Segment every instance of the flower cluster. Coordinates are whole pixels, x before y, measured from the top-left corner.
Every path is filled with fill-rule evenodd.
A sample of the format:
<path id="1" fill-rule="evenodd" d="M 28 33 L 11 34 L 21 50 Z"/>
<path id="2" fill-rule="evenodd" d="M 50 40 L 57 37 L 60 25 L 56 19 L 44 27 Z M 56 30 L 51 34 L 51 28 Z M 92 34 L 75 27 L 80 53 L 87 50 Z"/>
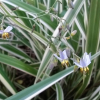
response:
<path id="1" fill-rule="evenodd" d="M 75 65 L 79 67 L 77 68 L 80 68 L 80 70 L 83 74 L 84 71 L 85 73 L 89 71 L 88 65 L 91 63 L 91 54 L 92 53 L 88 54 L 85 52 L 83 56 L 80 60 L 75 60 L 71 59 L 73 60 Z M 67 50 L 61 51 L 59 53 L 60 57 L 58 57 L 55 53 L 54 56 L 61 62 L 62 66 L 69 66 L 68 56 L 69 57 L 70 57 L 70 53 L 69 49 L 65 49 Z"/>

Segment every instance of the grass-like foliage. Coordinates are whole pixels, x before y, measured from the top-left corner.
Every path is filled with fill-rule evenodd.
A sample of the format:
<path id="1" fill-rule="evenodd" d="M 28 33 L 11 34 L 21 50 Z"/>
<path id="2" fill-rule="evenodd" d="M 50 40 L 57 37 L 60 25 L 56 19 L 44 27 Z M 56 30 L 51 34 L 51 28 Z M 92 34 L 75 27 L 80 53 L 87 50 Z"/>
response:
<path id="1" fill-rule="evenodd" d="M 99 58 L 100 53 L 99 49 L 100 43 L 99 39 L 100 27 L 100 0 L 1 0 L 0 3 L 0 100 L 99 100 L 100 98 L 100 62 L 99 64 L 100 56 Z"/>

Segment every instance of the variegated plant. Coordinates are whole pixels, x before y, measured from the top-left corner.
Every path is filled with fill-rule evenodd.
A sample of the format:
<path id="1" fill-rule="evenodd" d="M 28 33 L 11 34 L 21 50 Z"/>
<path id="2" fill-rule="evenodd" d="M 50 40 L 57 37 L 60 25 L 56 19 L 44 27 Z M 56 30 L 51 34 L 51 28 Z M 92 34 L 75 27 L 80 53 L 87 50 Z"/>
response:
<path id="1" fill-rule="evenodd" d="M 99 88 L 100 80 L 100 71 L 99 62 L 100 56 L 99 46 L 100 40 L 99 42 L 100 13 L 99 8 L 100 10 L 100 0 L 0 0 L 0 42 L 0 99 L 11 100 L 57 100 L 71 100 L 75 99 L 82 100 L 100 100 L 100 86 Z M 34 80 L 33 84 L 28 87 L 26 87 L 22 84 L 25 83 L 24 79 L 20 79 L 21 75 L 17 76 L 18 70 L 24 75 L 32 76 Z M 91 52 L 91 56 L 87 54 Z M 78 67 L 80 70 L 79 72 Z M 23 78 L 26 79 L 26 77 Z M 45 97 L 42 96 L 45 95 Z"/>

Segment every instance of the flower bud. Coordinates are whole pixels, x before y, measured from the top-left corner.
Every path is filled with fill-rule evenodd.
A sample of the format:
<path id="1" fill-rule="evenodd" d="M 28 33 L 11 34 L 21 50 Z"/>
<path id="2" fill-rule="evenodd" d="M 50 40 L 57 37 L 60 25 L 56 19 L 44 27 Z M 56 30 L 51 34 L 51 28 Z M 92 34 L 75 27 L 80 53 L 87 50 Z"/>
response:
<path id="1" fill-rule="evenodd" d="M 57 15 L 58 11 L 58 10 L 54 8 L 53 7 L 53 10 Z"/>
<path id="2" fill-rule="evenodd" d="M 66 36 L 66 40 L 70 39 L 70 36 L 68 36 L 67 38 Z"/>
<path id="3" fill-rule="evenodd" d="M 77 30 L 74 30 L 71 34 L 71 36 L 74 36 L 77 32 Z"/>
<path id="4" fill-rule="evenodd" d="M 68 6 L 73 9 L 74 9 L 74 6 L 72 0 L 67 0 Z"/>

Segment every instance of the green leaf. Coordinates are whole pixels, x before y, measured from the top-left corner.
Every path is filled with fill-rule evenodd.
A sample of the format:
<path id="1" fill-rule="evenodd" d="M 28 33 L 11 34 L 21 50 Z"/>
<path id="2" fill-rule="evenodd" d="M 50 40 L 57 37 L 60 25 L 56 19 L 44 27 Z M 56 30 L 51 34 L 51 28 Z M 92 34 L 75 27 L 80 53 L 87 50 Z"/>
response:
<path id="1" fill-rule="evenodd" d="M 0 91 L 0 99 L 4 100 L 5 99 L 8 97 L 3 93 Z"/>
<path id="2" fill-rule="evenodd" d="M 72 11 L 72 8 L 71 10 L 69 9 L 66 13 L 64 17 L 62 19 L 66 19 L 64 20 L 63 23 L 67 23 L 66 22 L 65 20 L 67 20 L 67 22 L 71 25 L 77 15 L 81 8 L 84 2 L 84 1 L 85 0 L 81 1 L 76 0 L 75 3 L 75 7 Z M 49 62 L 52 57 L 53 53 L 50 51 L 49 46 L 46 48 L 46 51 L 44 55 L 43 59 L 41 63 L 38 71 L 36 81 L 35 79 L 35 83 L 39 77 L 40 78 L 41 75 L 44 70 L 47 66 Z M 54 37 L 58 36 L 59 32 L 59 30 L 58 32 L 59 28 L 62 24 L 62 21 L 61 24 L 60 22 L 53 34 L 53 38 Z M 52 40 L 56 43 L 57 43 L 57 45 L 60 43 L 55 40 L 57 39 Z M 75 51 L 73 49 L 72 47 L 72 51 Z M 65 33 L 61 34 L 64 35 L 64 34 Z M 65 43 L 67 42 L 66 40 Z M 67 44 L 70 46 L 68 43 Z"/>
<path id="3" fill-rule="evenodd" d="M 88 8 L 88 2 L 89 1 L 85 0 L 84 5 L 84 25 L 87 31 L 88 22 L 90 21 L 88 21 L 89 19 L 88 20 L 89 16 L 89 11 L 90 5 Z"/>
<path id="4" fill-rule="evenodd" d="M 43 14 L 45 14 L 40 12 L 42 12 L 43 11 L 33 6 L 26 3 L 22 2 L 19 0 L 10 0 L 8 1 L 4 1 L 4 2 L 13 6 L 15 6 L 19 7 L 19 9 L 26 12 L 31 15 L 36 16 L 35 14 L 37 14 L 39 15 L 38 16 Z M 55 29 L 57 25 L 57 23 L 55 20 L 54 24 L 51 23 L 50 18 L 48 15 L 44 15 L 43 17 L 39 17 L 42 21 L 40 22 L 44 22 L 41 24 L 43 24 L 47 27 L 53 32 L 53 29 Z M 39 14 L 37 13 L 41 13 L 40 14 Z"/>
<path id="5" fill-rule="evenodd" d="M 90 11 L 89 20 L 89 24 L 87 30 L 87 37 L 86 50 L 89 54 L 90 51 L 92 54 L 95 54 L 97 50 L 98 46 L 99 38 L 99 34 L 100 22 L 99 24 L 100 20 L 100 10 L 99 12 L 100 6 L 100 0 L 94 0 L 96 1 L 92 0 L 91 1 Z M 76 93 L 75 99 L 76 98 L 80 97 L 84 90 L 86 88 L 90 81 L 93 67 L 93 60 L 92 62 L 89 66 L 89 75 L 86 76 L 84 83 L 81 87 L 80 89 L 79 87 L 79 89 Z"/>
<path id="6" fill-rule="evenodd" d="M 33 30 L 23 24 L 22 20 L 13 18 L 8 18 L 9 20 L 17 25 L 28 32 L 29 32 L 30 36 L 32 37 L 32 36 L 39 40 L 39 41 L 45 45 L 49 44 L 48 43 L 48 40 L 41 34 L 35 31 L 32 33 L 31 31 Z M 2 3 L 2 5 L 1 6 L 4 11 L 4 13 L 3 11 L 4 15 L 10 15 L 11 13 L 9 12 L 12 12 L 12 15 L 16 16 L 15 15 L 6 5 Z"/>
<path id="7" fill-rule="evenodd" d="M 16 94 L 16 90 L 14 86 L 10 80 L 5 72 L 3 71 L 1 65 L 0 68 L 0 80 L 5 86 L 12 94 Z"/>
<path id="8" fill-rule="evenodd" d="M 15 56 L 25 60 L 29 62 L 30 62 L 30 58 L 31 59 L 28 55 L 25 55 L 27 54 L 20 49 L 12 45 L 7 44 L 6 46 L 6 44 L 2 44 L 1 46 L 0 44 L 0 48 L 3 50 L 8 52 L 9 53 L 14 55 Z"/>
<path id="9" fill-rule="evenodd" d="M 8 40 L 0 39 L 0 44 L 24 44 L 22 42 L 15 40 Z"/>
<path id="10" fill-rule="evenodd" d="M 57 100 L 64 100 L 64 96 L 62 88 L 59 83 L 57 83 L 55 84 L 56 88 L 57 96 Z"/>
<path id="11" fill-rule="evenodd" d="M 17 16 L 21 16 L 22 18 L 22 16 L 28 18 L 30 17 L 25 13 L 25 12 L 17 10 L 16 12 Z M 21 18 L 21 19 L 25 24 L 27 26 L 31 28 L 32 28 L 32 26 L 29 19 L 25 19 Z"/>
<path id="12" fill-rule="evenodd" d="M 99 92 L 99 96 L 100 96 L 100 86 L 98 87 L 97 88 L 91 95 L 88 100 L 93 100 L 93 99 Z M 96 98 L 95 100 L 97 100 Z M 100 98 L 99 98 L 99 99 L 100 99 Z"/>
<path id="13" fill-rule="evenodd" d="M 74 66 L 70 67 L 52 76 L 34 85 L 29 87 L 30 88 L 27 88 L 18 93 L 17 94 L 6 99 L 4 100 L 23 100 L 28 99 L 26 100 L 33 98 L 34 97 L 48 88 L 56 83 L 60 80 L 72 73 L 74 72 Z"/>
<path id="14" fill-rule="evenodd" d="M 36 76 L 37 72 L 37 70 L 33 68 L 29 65 L 28 65 L 17 59 L 13 57 L 7 55 L 1 54 L 0 55 L 0 62 L 4 64 L 6 64 L 17 69 L 22 71 L 31 75 Z"/>
<path id="15" fill-rule="evenodd" d="M 46 50 L 43 57 L 41 64 L 40 64 L 38 72 L 36 78 L 35 82 L 39 79 L 46 67 L 49 63 L 50 61 L 51 56 L 52 58 L 53 53 L 51 52 L 49 46 L 47 50 L 46 48 Z M 49 49 L 49 53 L 48 51 Z"/>
<path id="16" fill-rule="evenodd" d="M 98 52 L 91 56 L 91 60 L 93 60 L 99 56 L 100 55 L 100 51 L 98 51 Z"/>
<path id="17" fill-rule="evenodd" d="M 39 9 L 44 10 L 46 10 L 46 8 L 43 4 L 39 2 Z M 26 0 L 26 2 L 34 6 L 35 6 L 35 1 L 30 0 Z"/>
<path id="18" fill-rule="evenodd" d="M 75 22 L 77 26 L 80 31 L 81 35 L 82 33 L 82 38 L 86 39 L 86 33 L 85 35 L 86 32 L 85 31 L 83 19 L 83 16 L 79 13 L 76 19 L 75 18 Z"/>

